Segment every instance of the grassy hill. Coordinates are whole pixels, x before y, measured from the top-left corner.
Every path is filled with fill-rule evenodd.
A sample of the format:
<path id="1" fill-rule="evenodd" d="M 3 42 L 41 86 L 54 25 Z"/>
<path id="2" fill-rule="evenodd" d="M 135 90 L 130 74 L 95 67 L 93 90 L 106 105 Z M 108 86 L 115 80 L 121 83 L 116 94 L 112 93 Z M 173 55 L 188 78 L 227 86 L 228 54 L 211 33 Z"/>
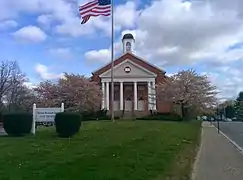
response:
<path id="1" fill-rule="evenodd" d="M 200 122 L 186 122 L 186 123 L 151 121 L 145 121 L 107 122 L 104 121 L 100 122 L 87 122 L 83 123 L 80 132 L 74 137 L 70 139 L 57 138 L 54 128 L 44 128 L 38 129 L 36 136 L 22 137 L 18 138 L 8 137 L 0 137 L 0 180 L 54 180 L 109 180 L 143 180 L 190 179 L 191 168 L 196 152 L 196 148 L 199 141 L 200 129 Z"/>

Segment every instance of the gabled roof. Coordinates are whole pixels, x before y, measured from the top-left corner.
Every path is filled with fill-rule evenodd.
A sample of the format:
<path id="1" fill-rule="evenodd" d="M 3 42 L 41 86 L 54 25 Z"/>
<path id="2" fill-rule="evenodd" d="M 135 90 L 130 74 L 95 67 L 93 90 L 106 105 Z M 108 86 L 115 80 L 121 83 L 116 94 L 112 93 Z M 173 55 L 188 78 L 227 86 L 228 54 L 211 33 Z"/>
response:
<path id="1" fill-rule="evenodd" d="M 156 74 L 163 73 L 161 74 L 165 74 L 166 72 L 146 61 L 129 52 L 127 52 L 115 60 L 114 61 L 114 66 L 118 65 L 119 64 L 128 59 L 135 63 L 152 72 Z M 97 70 L 92 73 L 93 75 L 96 74 L 100 75 L 106 71 L 111 68 L 111 62 Z"/>

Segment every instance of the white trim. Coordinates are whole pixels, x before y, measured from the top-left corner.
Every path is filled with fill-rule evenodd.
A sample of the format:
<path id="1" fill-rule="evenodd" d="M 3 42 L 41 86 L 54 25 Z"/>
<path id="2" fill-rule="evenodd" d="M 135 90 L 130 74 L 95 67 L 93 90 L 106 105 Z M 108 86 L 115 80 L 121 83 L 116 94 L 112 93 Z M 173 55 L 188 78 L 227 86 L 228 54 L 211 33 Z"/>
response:
<path id="1" fill-rule="evenodd" d="M 109 82 L 106 82 L 106 109 L 109 110 L 109 99 L 110 101 L 109 94 Z"/>
<path id="2" fill-rule="evenodd" d="M 156 97 L 156 91 L 155 87 L 156 89 L 155 83 L 156 82 L 152 81 L 152 92 L 153 96 L 152 101 L 153 99 L 153 110 L 157 111 L 155 110 L 157 110 Z"/>
<path id="3" fill-rule="evenodd" d="M 123 101 L 124 97 L 123 96 L 123 82 L 120 82 L 120 110 L 123 110 Z"/>
<path id="4" fill-rule="evenodd" d="M 138 109 L 137 96 L 137 82 L 134 82 L 134 110 L 137 110 Z"/>
<path id="5" fill-rule="evenodd" d="M 105 107 L 105 84 L 106 83 L 102 82 L 102 109 L 106 108 Z"/>
<path id="6" fill-rule="evenodd" d="M 148 110 L 152 109 L 151 106 L 151 96 L 150 98 L 151 94 L 151 82 L 149 81 L 147 82 L 148 94 Z"/>
<path id="7" fill-rule="evenodd" d="M 166 72 L 158 67 L 159 66 L 156 66 L 141 58 L 130 52 L 125 52 L 127 53 L 123 54 L 114 60 L 114 62 L 119 59 L 123 56 L 126 56 L 124 55 L 129 54 L 134 57 L 149 65 L 154 68 L 160 71 L 165 74 Z M 109 65 L 110 64 L 112 63 L 110 62 L 108 63 L 105 64 L 105 65 L 98 69 L 92 72 L 92 74 L 94 74 L 103 68 Z"/>
<path id="8" fill-rule="evenodd" d="M 153 76 L 157 77 L 157 74 L 154 73 L 139 65 L 133 62 L 129 59 L 124 60 L 122 63 L 116 65 L 114 68 L 114 70 L 118 68 L 122 65 L 126 63 L 129 63 L 135 66 L 136 67 L 137 67 L 142 70 Z M 104 78 L 102 77 L 107 77 L 104 75 L 108 73 L 111 72 L 111 69 L 108 69 L 108 70 L 99 75 L 99 77 Z"/>
<path id="9" fill-rule="evenodd" d="M 115 77 L 114 80 L 114 82 L 155 82 L 155 78 L 154 77 L 148 78 L 129 78 L 131 77 L 123 78 L 125 77 L 119 78 Z M 111 78 L 109 77 L 104 77 L 106 78 L 102 78 L 101 81 L 102 82 L 111 82 Z"/>

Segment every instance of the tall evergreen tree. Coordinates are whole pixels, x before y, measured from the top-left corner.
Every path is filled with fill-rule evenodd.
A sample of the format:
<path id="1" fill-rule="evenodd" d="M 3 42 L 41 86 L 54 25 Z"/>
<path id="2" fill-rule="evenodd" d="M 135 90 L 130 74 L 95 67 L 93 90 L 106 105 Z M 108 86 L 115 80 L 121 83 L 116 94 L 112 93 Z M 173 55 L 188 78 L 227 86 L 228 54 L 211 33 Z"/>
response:
<path id="1" fill-rule="evenodd" d="M 238 96 L 235 103 L 235 111 L 237 120 L 242 121 L 243 121 L 243 91 L 241 91 Z"/>
<path id="2" fill-rule="evenodd" d="M 225 114 L 226 118 L 233 118 L 235 114 L 235 111 L 233 105 L 227 105 L 225 109 Z"/>

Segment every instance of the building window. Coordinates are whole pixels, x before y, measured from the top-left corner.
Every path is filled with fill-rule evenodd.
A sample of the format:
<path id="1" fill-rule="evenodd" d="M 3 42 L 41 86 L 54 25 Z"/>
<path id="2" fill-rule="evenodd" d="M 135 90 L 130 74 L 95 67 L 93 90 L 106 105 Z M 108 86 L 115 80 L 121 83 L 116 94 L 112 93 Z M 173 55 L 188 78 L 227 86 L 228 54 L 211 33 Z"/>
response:
<path id="1" fill-rule="evenodd" d="M 124 68 L 124 70 L 126 73 L 130 73 L 131 69 L 131 68 L 127 66 L 127 67 Z"/>
<path id="2" fill-rule="evenodd" d="M 126 51 L 131 51 L 131 44 L 132 43 L 128 42 L 126 44 Z"/>

